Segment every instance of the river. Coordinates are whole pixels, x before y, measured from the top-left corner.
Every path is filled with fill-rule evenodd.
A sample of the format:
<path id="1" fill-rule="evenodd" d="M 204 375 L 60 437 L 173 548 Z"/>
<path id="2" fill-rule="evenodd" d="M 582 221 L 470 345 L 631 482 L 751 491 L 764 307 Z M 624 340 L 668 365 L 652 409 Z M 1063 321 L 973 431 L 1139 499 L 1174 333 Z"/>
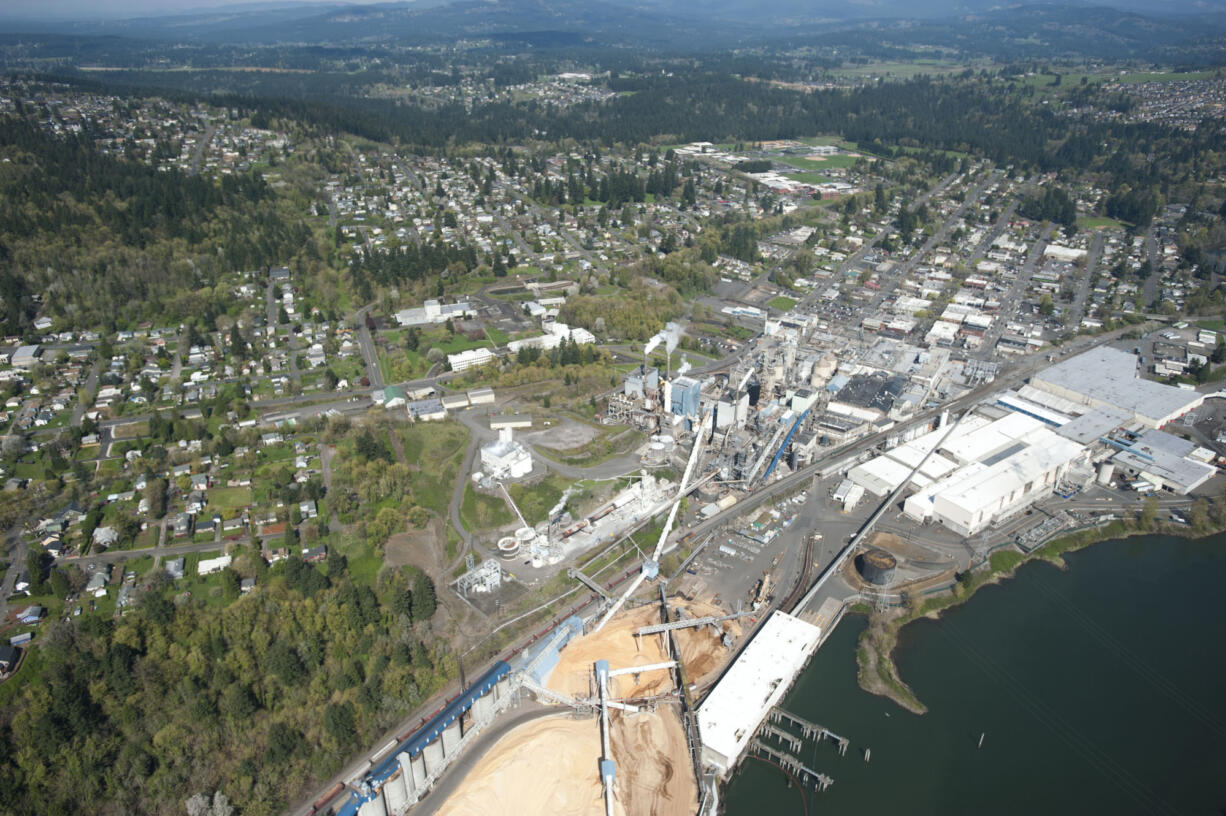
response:
<path id="1" fill-rule="evenodd" d="M 855 647 L 865 619 L 849 615 L 833 632 L 784 701 L 783 708 L 852 740 L 847 756 L 839 756 L 832 742 L 805 745 L 798 758 L 835 781 L 825 793 L 790 786 L 782 770 L 749 757 L 723 792 L 728 816 L 779 814 L 1089 814 L 1226 814 L 1226 534 L 1197 540 L 1152 536 L 1105 542 L 1066 556 L 1067 571 L 1042 561 L 1024 565 L 1013 579 L 981 589 L 970 601 L 935 620 L 920 620 L 903 629 L 895 657 L 902 677 L 930 709 L 924 716 L 911 715 L 888 700 L 861 691 L 856 682 Z"/>

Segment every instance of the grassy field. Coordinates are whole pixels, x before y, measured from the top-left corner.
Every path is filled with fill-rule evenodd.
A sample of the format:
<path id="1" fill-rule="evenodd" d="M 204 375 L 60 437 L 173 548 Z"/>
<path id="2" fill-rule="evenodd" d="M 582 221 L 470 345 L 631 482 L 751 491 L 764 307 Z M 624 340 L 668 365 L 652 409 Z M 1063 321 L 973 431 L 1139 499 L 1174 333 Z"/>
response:
<path id="1" fill-rule="evenodd" d="M 1077 219 L 1076 224 L 1079 229 L 1084 229 L 1113 228 L 1124 229 L 1125 225 L 1121 222 L 1112 218 L 1102 217 L 1088 217 Z"/>
<path id="2" fill-rule="evenodd" d="M 112 435 L 114 439 L 131 439 L 147 435 L 149 430 L 149 425 L 148 421 L 141 421 L 114 426 L 112 430 Z"/>
<path id="3" fill-rule="evenodd" d="M 795 306 L 798 301 L 790 297 L 784 296 L 777 296 L 766 303 L 769 307 L 783 311 L 789 311 Z"/>
<path id="4" fill-rule="evenodd" d="M 880 62 L 835 69 L 831 72 L 839 76 L 855 77 L 881 76 L 899 79 L 909 79 L 921 74 L 933 75 L 951 73 L 964 70 L 967 65 L 952 61 L 918 60 L 909 62 Z"/>
<path id="5" fill-rule="evenodd" d="M 419 423 L 397 427 L 408 465 L 421 467 L 410 475 L 410 486 L 414 503 L 442 516 L 446 514 L 453 483 L 469 441 L 469 434 L 465 426 L 455 420 L 439 423 Z"/>
<path id="6" fill-rule="evenodd" d="M 208 493 L 209 506 L 213 509 L 224 511 L 250 506 L 252 502 L 252 492 L 250 488 L 242 487 L 226 487 L 224 488 L 213 488 Z"/>
<path id="7" fill-rule="evenodd" d="M 828 183 L 833 180 L 826 176 L 817 173 L 807 172 L 790 172 L 785 174 L 787 178 L 806 184 L 810 184 L 815 185 Z"/>
<path id="8" fill-rule="evenodd" d="M 779 157 L 775 160 L 804 171 L 818 171 L 839 168 L 845 168 L 853 166 L 858 158 L 845 154 L 836 154 L 819 160 L 793 156 Z"/>
<path id="9" fill-rule="evenodd" d="M 540 482 L 530 486 L 515 484 L 508 488 L 514 501 L 530 524 L 535 524 L 545 520 L 549 511 L 557 504 L 570 481 L 552 474 Z"/>
<path id="10" fill-rule="evenodd" d="M 460 510 L 461 521 L 470 532 L 498 527 L 509 524 L 515 520 L 513 515 L 503 499 L 476 493 L 470 484 L 465 487 L 464 497 Z"/>

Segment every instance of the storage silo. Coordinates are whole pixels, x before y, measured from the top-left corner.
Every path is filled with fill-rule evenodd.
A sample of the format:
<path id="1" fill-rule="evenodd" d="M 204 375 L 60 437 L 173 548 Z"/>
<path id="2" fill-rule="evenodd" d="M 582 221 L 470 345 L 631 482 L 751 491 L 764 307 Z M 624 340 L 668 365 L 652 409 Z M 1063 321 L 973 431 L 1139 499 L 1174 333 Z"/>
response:
<path id="1" fill-rule="evenodd" d="M 876 586 L 886 586 L 893 582 L 897 561 L 893 555 L 883 550 L 877 549 L 871 549 L 857 557 L 856 561 L 858 571 L 865 581 Z"/>

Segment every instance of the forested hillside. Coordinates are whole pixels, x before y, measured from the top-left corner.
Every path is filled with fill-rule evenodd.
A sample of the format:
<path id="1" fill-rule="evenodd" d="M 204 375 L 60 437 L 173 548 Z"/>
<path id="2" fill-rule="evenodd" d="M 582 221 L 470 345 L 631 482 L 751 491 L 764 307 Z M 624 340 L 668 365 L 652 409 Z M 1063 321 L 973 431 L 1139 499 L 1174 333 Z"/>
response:
<path id="1" fill-rule="evenodd" d="M 23 293 L 42 294 L 47 314 L 72 318 L 73 325 L 110 328 L 144 319 L 174 320 L 197 315 L 209 304 L 195 293 L 213 285 L 221 273 L 286 262 L 300 252 L 313 254 L 316 248 L 309 227 L 283 215 L 273 191 L 259 174 L 224 176 L 218 181 L 174 170 L 164 171 L 97 150 L 90 131 L 56 137 L 21 116 L 0 117 L 0 259 L 4 259 L 5 334 L 28 332 L 29 309 L 21 306 Z"/>
<path id="2" fill-rule="evenodd" d="M 12 702 L 11 729 L 0 744 L 0 813 L 69 816 L 83 812 L 110 814 L 182 813 L 182 803 L 193 794 L 223 789 L 230 799 L 243 802 L 243 816 L 279 813 L 309 780 L 326 778 L 356 748 L 367 743 L 440 687 L 456 670 L 452 659 L 426 649 L 411 627 L 435 614 L 434 586 L 419 572 L 386 570 L 373 590 L 348 578 L 344 557 L 333 554 L 324 571 L 295 557 L 268 568 L 256 554 L 240 551 L 223 575 L 223 596 L 210 601 L 174 590 L 164 572 L 129 614 L 109 620 L 92 615 L 50 623 L 35 658 L 43 663 L 44 683 L 23 686 Z M 253 595 L 239 598 L 239 577 L 250 575 L 261 586 Z M 48 581 L 67 580 L 57 569 Z"/>

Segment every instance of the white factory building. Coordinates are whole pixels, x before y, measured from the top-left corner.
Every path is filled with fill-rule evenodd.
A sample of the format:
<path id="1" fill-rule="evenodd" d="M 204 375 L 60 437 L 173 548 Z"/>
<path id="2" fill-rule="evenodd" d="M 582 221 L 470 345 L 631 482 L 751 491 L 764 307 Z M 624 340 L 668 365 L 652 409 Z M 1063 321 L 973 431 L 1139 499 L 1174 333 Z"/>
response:
<path id="1" fill-rule="evenodd" d="M 1047 423 L 1022 413 L 1006 413 L 994 420 L 980 414 L 968 414 L 952 428 L 939 428 L 852 469 L 847 477 L 876 496 L 885 496 L 908 480 L 919 490 L 904 501 L 904 513 L 915 521 L 940 523 L 963 536 L 975 535 L 993 524 L 1022 511 L 1035 501 L 1048 496 L 1072 466 L 1087 459 L 1087 448 L 1054 432 Z"/>
<path id="2" fill-rule="evenodd" d="M 499 433 L 499 439 L 484 445 L 480 448 L 480 460 L 483 473 L 496 481 L 521 478 L 531 473 L 533 465 L 530 453 L 522 444 L 512 440 L 512 428 L 502 428 Z"/>
<path id="3" fill-rule="evenodd" d="M 467 302 L 460 302 L 453 304 L 442 304 L 437 300 L 432 299 L 425 301 L 422 307 L 405 309 L 392 315 L 400 326 L 410 326 L 440 324 L 445 322 L 449 319 L 458 319 L 476 315 L 476 310 Z"/>
<path id="4" fill-rule="evenodd" d="M 1039 372 L 1031 378 L 1031 386 L 1082 407 L 1081 413 L 1093 408 L 1115 408 L 1127 412 L 1138 422 L 1150 428 L 1158 428 L 1194 410 L 1202 404 L 1205 396 L 1197 392 L 1142 379 L 1138 374 L 1138 357 L 1128 351 L 1102 346 L 1073 357 Z"/>

